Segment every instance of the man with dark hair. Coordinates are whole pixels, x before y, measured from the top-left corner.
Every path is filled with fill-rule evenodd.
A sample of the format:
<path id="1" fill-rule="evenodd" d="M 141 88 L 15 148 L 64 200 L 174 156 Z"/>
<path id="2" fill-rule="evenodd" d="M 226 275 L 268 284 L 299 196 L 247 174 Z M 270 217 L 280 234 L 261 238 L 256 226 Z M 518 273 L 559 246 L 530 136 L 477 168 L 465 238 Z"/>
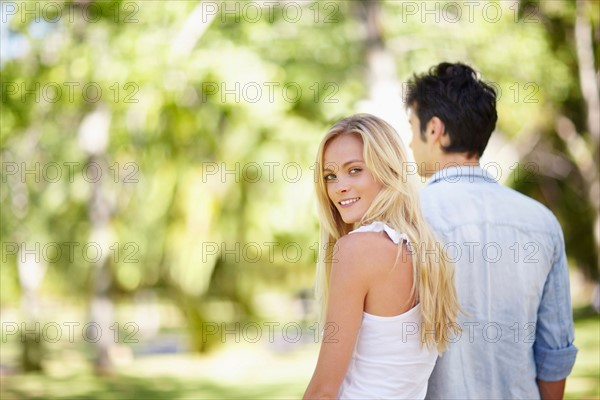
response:
<path id="1" fill-rule="evenodd" d="M 463 64 L 440 63 L 425 74 L 414 76 L 409 85 L 406 101 L 413 137 L 411 144 L 419 174 L 430 179 L 421 193 L 422 208 L 426 218 L 437 234 L 449 259 L 456 264 L 455 280 L 460 303 L 464 311 L 459 320 L 462 333 L 453 338 L 450 349 L 439 358 L 429 382 L 427 398 L 499 398 L 561 398 L 564 393 L 564 385 L 574 363 L 577 351 L 573 344 L 574 336 L 567 263 L 561 226 L 552 213 L 538 202 L 499 184 L 481 169 L 479 162 L 497 122 L 495 89 L 480 80 L 473 69 Z"/>

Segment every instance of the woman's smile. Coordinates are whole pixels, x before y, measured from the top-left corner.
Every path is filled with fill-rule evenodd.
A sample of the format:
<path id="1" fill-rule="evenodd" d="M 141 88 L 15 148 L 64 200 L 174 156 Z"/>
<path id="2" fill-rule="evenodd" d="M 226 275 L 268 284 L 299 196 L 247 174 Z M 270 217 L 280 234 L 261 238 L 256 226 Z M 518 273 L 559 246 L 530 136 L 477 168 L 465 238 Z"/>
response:
<path id="1" fill-rule="evenodd" d="M 355 197 L 357 198 L 353 198 L 345 200 L 338 202 L 339 205 L 343 207 L 348 207 L 360 200 L 360 197 Z"/>

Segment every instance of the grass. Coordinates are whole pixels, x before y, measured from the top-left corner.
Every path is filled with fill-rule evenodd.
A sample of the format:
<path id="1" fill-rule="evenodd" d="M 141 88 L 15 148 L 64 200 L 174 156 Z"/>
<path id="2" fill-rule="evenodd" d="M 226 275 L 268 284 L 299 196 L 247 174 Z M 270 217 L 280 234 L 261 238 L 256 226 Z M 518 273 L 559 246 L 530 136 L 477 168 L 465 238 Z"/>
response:
<path id="1" fill-rule="evenodd" d="M 251 344 L 241 343 L 227 346 L 220 350 L 205 356 L 186 353 L 141 356 L 117 368 L 114 375 L 102 377 L 94 375 L 82 352 L 69 353 L 68 360 L 53 359 L 45 362 L 45 374 L 21 374 L 2 376 L 1 381 L 0 399 L 46 399 L 50 398 L 79 399 L 275 399 L 300 398 L 314 368 L 318 348 L 317 344 L 305 344 L 286 350 L 267 349 L 262 343 Z"/>
<path id="2" fill-rule="evenodd" d="M 272 343 L 234 343 L 206 356 L 201 356 L 185 353 L 140 356 L 119 367 L 113 376 L 101 377 L 94 375 L 89 365 L 89 355 L 79 348 L 51 348 L 45 374 L 3 374 L 0 379 L 1 386 L 0 395 L 1 399 L 46 399 L 50 398 L 79 399 L 275 399 L 300 398 L 314 368 L 318 347 L 315 343 L 298 344 L 287 348 L 274 347 Z M 573 371 L 567 382 L 566 399 L 600 399 L 600 319 L 597 314 L 577 318 L 575 325 L 576 342 L 579 352 Z M 6 366 L 8 361 L 15 362 L 18 355 L 18 343 L 2 345 L 2 365 Z"/>
<path id="3" fill-rule="evenodd" d="M 592 314 L 575 320 L 575 344 L 579 349 L 573 370 L 567 381 L 565 398 L 570 399 L 600 399 L 600 316 Z"/>

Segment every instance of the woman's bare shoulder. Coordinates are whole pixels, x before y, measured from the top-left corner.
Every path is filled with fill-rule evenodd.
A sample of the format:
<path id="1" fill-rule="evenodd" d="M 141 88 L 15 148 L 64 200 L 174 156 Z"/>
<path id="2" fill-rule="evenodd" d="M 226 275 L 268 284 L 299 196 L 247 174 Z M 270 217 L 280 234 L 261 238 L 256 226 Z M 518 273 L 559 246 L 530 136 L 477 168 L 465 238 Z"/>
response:
<path id="1" fill-rule="evenodd" d="M 341 237 L 336 243 L 332 257 L 332 266 L 337 263 L 344 266 L 344 269 L 355 270 L 363 274 L 371 274 L 381 268 L 392 267 L 398 251 L 398 246 L 383 232 L 357 232 Z"/>

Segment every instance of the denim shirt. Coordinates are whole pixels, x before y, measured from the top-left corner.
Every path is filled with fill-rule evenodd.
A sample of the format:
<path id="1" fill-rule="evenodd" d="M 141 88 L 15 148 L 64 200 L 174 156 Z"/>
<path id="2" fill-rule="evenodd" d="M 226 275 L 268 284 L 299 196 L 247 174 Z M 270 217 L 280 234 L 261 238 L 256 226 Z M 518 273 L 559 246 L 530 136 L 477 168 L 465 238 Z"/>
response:
<path id="1" fill-rule="evenodd" d="M 577 350 L 573 344 L 574 334 L 569 285 L 569 275 L 561 227 L 554 215 L 544 206 L 530 198 L 499 184 L 478 166 L 457 166 L 438 171 L 421 191 L 421 203 L 424 216 L 436 233 L 448 260 L 456 265 L 455 279 L 459 300 L 465 314 L 460 314 L 457 322 L 462 329 L 462 333 L 447 337 L 451 342 L 449 350 L 441 355 L 430 378 L 427 398 L 471 398 L 500 399 L 517 398 L 540 399 L 536 380 L 555 381 L 567 378 L 574 364 Z"/>

